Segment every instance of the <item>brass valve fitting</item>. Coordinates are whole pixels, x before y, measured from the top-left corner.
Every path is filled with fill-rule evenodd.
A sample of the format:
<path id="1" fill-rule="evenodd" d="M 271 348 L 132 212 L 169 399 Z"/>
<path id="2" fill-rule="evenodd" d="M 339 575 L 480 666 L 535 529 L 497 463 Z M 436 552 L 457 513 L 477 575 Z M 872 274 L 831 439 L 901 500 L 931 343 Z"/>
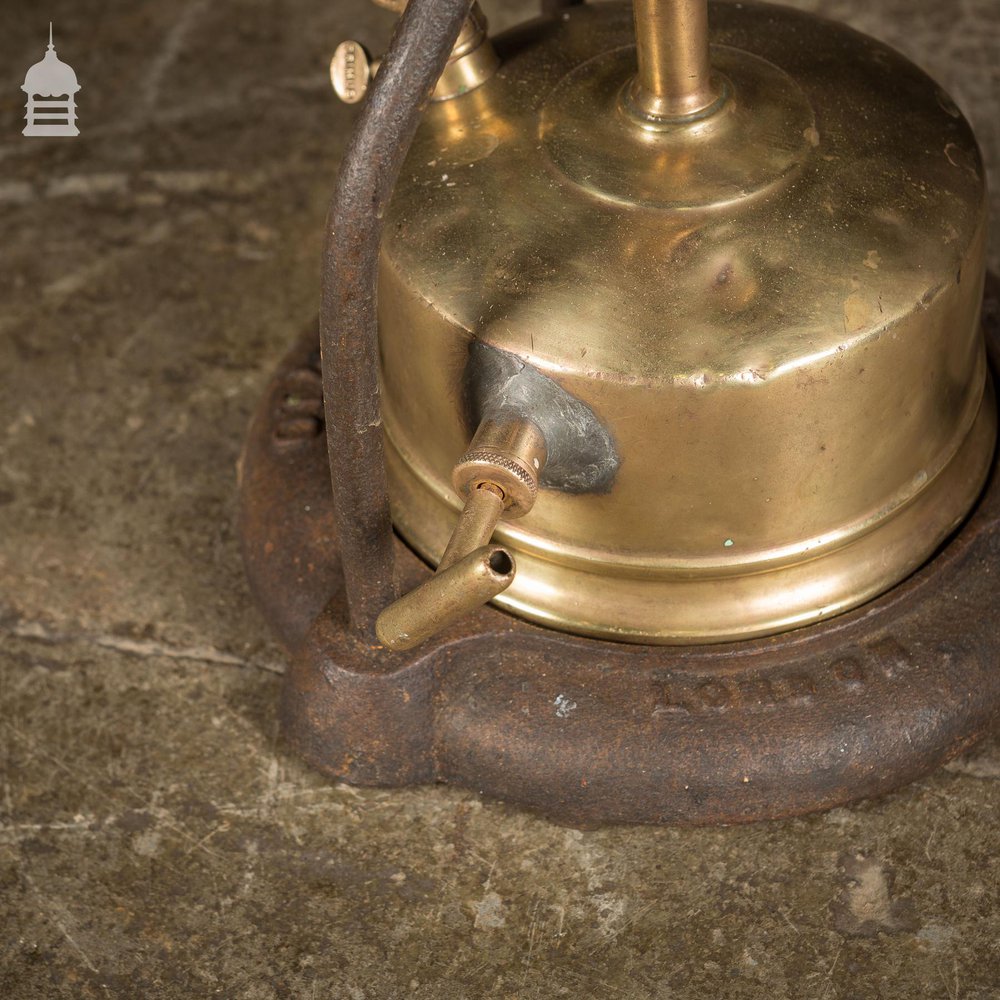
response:
<path id="1" fill-rule="evenodd" d="M 537 496 L 539 477 L 547 456 L 545 440 L 540 430 L 529 420 L 488 418 L 482 421 L 467 451 L 457 462 L 452 473 L 452 484 L 461 497 L 468 497 L 472 490 L 484 484 L 494 484 L 502 491 L 505 511 L 510 518 L 521 517 L 531 509 Z"/>
<path id="2" fill-rule="evenodd" d="M 447 64 L 433 92 L 432 101 L 444 101 L 476 89 L 492 77 L 500 63 L 495 50 L 488 37 L 488 22 L 478 3 L 474 3 L 457 40 Z M 382 61 L 374 59 L 361 43 L 354 40 L 346 40 L 337 46 L 329 66 L 331 83 L 336 94 L 345 104 L 357 104 L 363 99 Z M 380 6 L 401 13 L 406 8 L 406 0 L 373 0 Z"/>

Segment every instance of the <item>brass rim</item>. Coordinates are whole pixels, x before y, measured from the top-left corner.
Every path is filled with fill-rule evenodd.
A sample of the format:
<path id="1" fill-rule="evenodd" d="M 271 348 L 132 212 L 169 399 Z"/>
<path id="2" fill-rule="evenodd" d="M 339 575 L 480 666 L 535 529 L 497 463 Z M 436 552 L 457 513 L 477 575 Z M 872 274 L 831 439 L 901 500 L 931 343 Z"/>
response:
<path id="1" fill-rule="evenodd" d="M 726 577 L 658 579 L 593 573 L 544 558 L 510 544 L 510 533 L 502 528 L 496 538 L 510 547 L 519 562 L 516 581 L 493 603 L 519 616 L 552 629 L 625 642 L 670 645 L 700 644 L 767 636 L 824 620 L 866 603 L 918 569 L 962 522 L 982 490 L 992 460 L 996 438 L 996 408 L 991 378 L 974 422 L 952 459 L 913 499 L 873 528 L 830 552 L 779 568 Z M 409 545 L 424 559 L 434 564 L 443 552 L 447 529 L 455 515 L 453 506 L 428 490 L 397 450 L 391 434 L 392 421 L 386 412 L 387 465 L 394 525 Z"/>

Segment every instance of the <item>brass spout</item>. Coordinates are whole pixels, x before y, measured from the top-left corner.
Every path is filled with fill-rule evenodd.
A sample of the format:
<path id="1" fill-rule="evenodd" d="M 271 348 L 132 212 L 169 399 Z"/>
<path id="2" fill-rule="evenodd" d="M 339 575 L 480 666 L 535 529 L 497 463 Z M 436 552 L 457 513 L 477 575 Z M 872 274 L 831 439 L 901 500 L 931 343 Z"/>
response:
<path id="1" fill-rule="evenodd" d="M 722 88 L 712 77 L 709 55 L 707 0 L 634 0 L 634 15 L 638 55 L 638 73 L 630 91 L 629 100 L 634 112 L 651 121 L 667 121 L 688 118 L 704 112 L 718 102 Z"/>
<path id="2" fill-rule="evenodd" d="M 515 566 L 513 556 L 503 547 L 488 544 L 501 517 L 520 517 L 531 509 L 537 495 L 539 475 L 548 455 L 543 434 L 534 424 L 526 420 L 484 418 L 467 452 L 457 462 L 453 471 L 454 488 L 465 500 L 462 513 L 437 568 L 435 576 L 386 608 L 376 620 L 376 634 L 381 644 L 394 651 L 409 649 L 435 634 L 438 630 L 498 596 L 514 580 Z"/>
<path id="3" fill-rule="evenodd" d="M 513 556 L 502 546 L 487 545 L 476 549 L 437 573 L 424 583 L 388 607 L 376 620 L 376 635 L 381 644 L 394 651 L 402 651 L 415 647 L 448 625 L 492 600 L 508 587 L 514 578 L 516 568 Z"/>

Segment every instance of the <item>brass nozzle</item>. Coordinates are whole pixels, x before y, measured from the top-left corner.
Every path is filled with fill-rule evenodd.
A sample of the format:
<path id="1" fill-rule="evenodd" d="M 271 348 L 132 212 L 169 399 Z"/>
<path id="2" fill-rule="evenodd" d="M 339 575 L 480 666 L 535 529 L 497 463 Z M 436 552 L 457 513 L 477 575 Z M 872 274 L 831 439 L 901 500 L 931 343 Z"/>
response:
<path id="1" fill-rule="evenodd" d="M 379 641 L 390 650 L 402 651 L 416 646 L 449 624 L 493 599 L 510 585 L 514 578 L 516 568 L 513 556 L 502 546 L 485 545 L 464 556 L 388 607 L 376 620 L 376 633 Z"/>
<path id="2" fill-rule="evenodd" d="M 508 517 L 521 517 L 530 510 L 536 500 L 540 474 L 548 455 L 545 440 L 539 428 L 528 420 L 487 418 L 482 421 L 467 451 L 458 461 L 453 469 L 452 480 L 455 490 L 464 498 L 470 497 L 474 489 L 485 483 L 493 484 L 502 491 L 504 499 L 504 509 Z"/>

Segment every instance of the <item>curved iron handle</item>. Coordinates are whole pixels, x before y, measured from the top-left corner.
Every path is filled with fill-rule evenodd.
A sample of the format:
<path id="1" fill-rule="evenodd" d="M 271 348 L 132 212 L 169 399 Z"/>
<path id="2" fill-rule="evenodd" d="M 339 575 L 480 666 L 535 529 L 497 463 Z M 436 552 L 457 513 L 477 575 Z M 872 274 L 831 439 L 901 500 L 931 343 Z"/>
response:
<path id="1" fill-rule="evenodd" d="M 378 379 L 376 295 L 378 258 L 386 207 L 424 109 L 470 11 L 472 0 L 410 0 L 396 27 L 390 46 L 365 102 L 344 157 L 328 214 L 320 311 L 320 330 L 326 427 L 335 509 L 351 625 L 372 643 L 376 642 L 374 627 L 379 612 L 396 599 L 395 563 L 388 497 Z"/>

